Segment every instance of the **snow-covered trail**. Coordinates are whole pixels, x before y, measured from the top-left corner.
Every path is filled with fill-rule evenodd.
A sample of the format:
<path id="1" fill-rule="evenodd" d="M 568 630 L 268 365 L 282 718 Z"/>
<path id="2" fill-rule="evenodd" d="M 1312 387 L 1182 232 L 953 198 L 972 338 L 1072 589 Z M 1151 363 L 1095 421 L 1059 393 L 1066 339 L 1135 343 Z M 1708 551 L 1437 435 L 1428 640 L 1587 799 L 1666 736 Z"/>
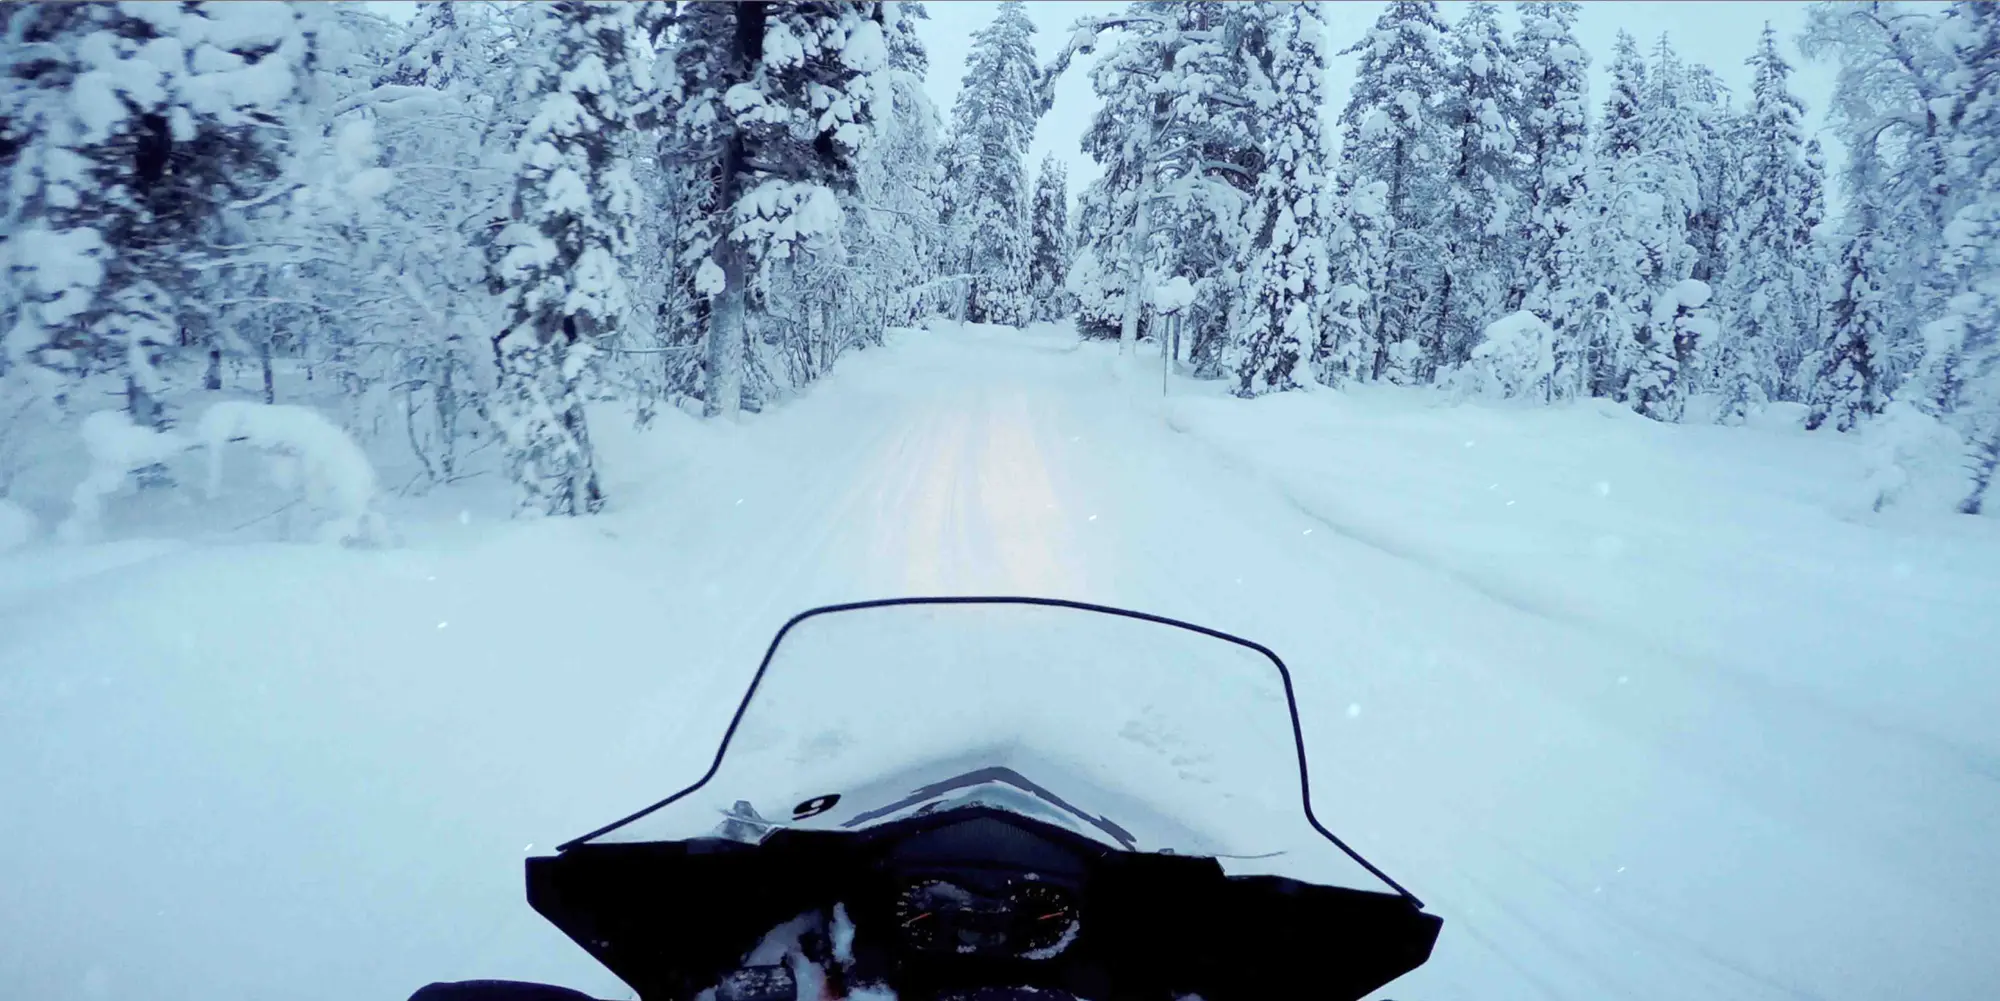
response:
<path id="1" fill-rule="evenodd" d="M 409 550 L 369 554 L 283 547 L 134 551 L 132 564 L 8 593 L 0 606 L 1 808 L 0 938 L 36 947 L 0 949 L 0 996 L 34 998 L 386 997 L 433 978 L 512 976 L 555 980 L 615 997 L 620 989 L 520 902 L 519 857 L 655 797 L 697 773 L 763 644 L 787 615 L 812 604 L 906 593 L 1031 593 L 1128 605 L 1252 636 L 1282 653 L 1297 674 L 1322 818 L 1448 919 L 1436 959 L 1386 996 L 1430 999 L 1981 998 L 2000 973 L 1987 937 L 2000 923 L 2000 781 L 1959 749 L 1562 615 L 1328 519 L 1162 413 L 1156 375 L 1120 382 L 1105 352 L 1052 337 L 977 330 L 903 337 L 892 349 L 855 356 L 805 398 L 741 427 L 701 428 L 695 442 L 604 432 L 615 513 L 587 521 L 437 531 Z"/>
<path id="2" fill-rule="evenodd" d="M 1274 645 L 1300 674 L 1323 814 L 1452 920 L 1437 961 L 1392 994 L 1439 997 L 1880 997 L 1922 984 L 1936 994 L 1973 997 L 2000 968 L 1973 930 L 2000 922 L 1996 853 L 1975 832 L 2000 821 L 2000 782 L 1943 753 L 1773 688 L 1531 611 L 1434 567 L 1344 535 L 1216 452 L 1169 430 L 1148 377 L 1117 385 L 1100 354 L 1065 357 L 1046 344 L 966 341 L 917 348 L 941 370 L 913 391 L 844 496 L 867 516 L 837 507 L 822 533 L 838 542 L 822 567 L 823 597 L 916 592 L 1039 593 L 1128 605 L 1234 630 Z M 1926 827 L 1962 825 L 1957 838 L 1931 836 Z"/>

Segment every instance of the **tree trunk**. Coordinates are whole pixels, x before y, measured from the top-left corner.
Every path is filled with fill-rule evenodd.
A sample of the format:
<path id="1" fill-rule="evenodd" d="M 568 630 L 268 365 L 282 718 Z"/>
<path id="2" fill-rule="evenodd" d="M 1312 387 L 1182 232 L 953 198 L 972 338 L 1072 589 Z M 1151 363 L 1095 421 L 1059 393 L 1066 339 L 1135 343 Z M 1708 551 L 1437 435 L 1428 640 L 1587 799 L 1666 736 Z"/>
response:
<path id="1" fill-rule="evenodd" d="M 708 379 L 704 412 L 709 416 L 721 416 L 734 420 L 741 412 L 747 299 L 746 280 L 740 249 L 725 237 L 718 245 L 718 258 L 724 274 L 724 289 L 713 305 L 710 317 Z"/>
<path id="2" fill-rule="evenodd" d="M 1133 238 L 1129 249 L 1128 280 L 1120 331 L 1120 355 L 1132 354 L 1138 336 L 1138 330 L 1145 299 L 1146 263 L 1147 250 L 1150 243 L 1152 187 L 1153 180 L 1150 164 L 1143 172 L 1133 230 Z"/>
<path id="3" fill-rule="evenodd" d="M 440 440 L 440 467 L 447 483 L 455 474 L 455 455 L 458 402 L 454 381 L 459 335 L 452 335 L 447 338 L 447 354 L 441 361 L 437 388 L 434 395 L 436 419 Z"/>
<path id="4" fill-rule="evenodd" d="M 126 380 L 127 411 L 134 424 L 156 431 L 166 431 L 168 426 L 165 409 L 151 392 L 141 386 L 136 378 L 128 374 Z M 173 480 L 165 465 L 160 463 L 153 463 L 134 471 L 141 488 L 151 488 L 173 485 Z"/>
<path id="5" fill-rule="evenodd" d="M 570 369 L 566 357 L 578 338 L 563 336 L 554 341 L 560 348 L 555 357 L 557 377 L 563 381 L 563 396 L 567 404 L 560 418 L 564 429 L 575 445 L 575 452 L 570 458 L 564 485 L 568 495 L 566 514 L 573 516 L 598 513 L 602 509 L 604 500 L 595 467 L 594 452 L 589 435 L 581 392 L 581 378 L 571 380 L 565 375 Z"/>
<path id="6" fill-rule="evenodd" d="M 261 370 L 263 401 L 267 405 L 275 403 L 273 362 L 273 347 L 267 339 L 259 345 L 259 358 Z"/>
<path id="7" fill-rule="evenodd" d="M 221 369 L 222 353 L 219 347 L 210 347 L 208 355 L 208 364 L 204 381 L 204 388 L 208 391 L 219 391 L 222 387 Z"/>
<path id="8" fill-rule="evenodd" d="M 743 250 L 729 236 L 748 152 L 742 132 L 731 132 L 724 144 L 717 185 L 717 240 L 713 259 L 724 275 L 724 289 L 711 305 L 708 343 L 709 351 L 704 415 L 735 419 L 741 412 L 744 356 L 746 350 L 747 264 Z M 735 79 L 748 79 L 761 59 L 768 4 L 760 2 L 734 4 L 736 19 L 729 70 Z"/>
<path id="9" fill-rule="evenodd" d="M 1145 119 L 1139 150 L 1141 158 L 1140 181 L 1128 270 L 1129 281 L 1120 328 L 1120 355 L 1129 355 L 1133 352 L 1147 292 L 1145 286 L 1146 256 L 1150 243 L 1152 201 L 1157 180 L 1157 168 L 1153 148 L 1158 138 L 1160 114 L 1165 98 L 1155 98 Z M 1173 71 L 1176 53 L 1172 45 L 1164 45 L 1162 59 L 1162 76 Z"/>

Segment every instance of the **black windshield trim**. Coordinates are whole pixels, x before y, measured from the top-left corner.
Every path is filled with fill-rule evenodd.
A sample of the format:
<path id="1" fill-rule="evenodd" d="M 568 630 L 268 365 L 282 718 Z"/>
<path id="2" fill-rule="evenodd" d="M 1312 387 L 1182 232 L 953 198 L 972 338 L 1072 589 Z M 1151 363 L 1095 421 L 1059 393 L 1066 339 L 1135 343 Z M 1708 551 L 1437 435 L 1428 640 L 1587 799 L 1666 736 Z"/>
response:
<path id="1" fill-rule="evenodd" d="M 1004 766 L 987 766 L 920 787 L 900 800 L 858 814 L 841 824 L 845 828 L 853 828 L 937 798 L 947 793 L 976 786 L 997 783 L 1011 786 L 1105 833 L 1129 850 L 1137 850 L 1137 841 L 1133 835 L 1108 818 L 1087 813 L 1012 769 Z"/>
<path id="2" fill-rule="evenodd" d="M 1113 615 L 1183 629 L 1251 649 L 1268 659 L 1279 672 L 1291 721 L 1299 775 L 1301 803 L 1308 823 L 1324 838 L 1419 909 L 1422 901 L 1326 828 L 1315 815 L 1311 802 L 1308 760 L 1291 674 L 1279 655 L 1260 643 L 1200 625 L 1145 612 L 1064 599 L 1018 596 L 935 596 L 875 599 L 816 607 L 796 614 L 783 625 L 771 641 L 723 735 L 708 770 L 692 784 L 629 815 L 557 846 L 558 852 L 567 851 L 642 818 L 703 788 L 719 771 L 730 744 L 784 638 L 796 626 L 809 619 L 834 613 L 901 606 L 944 605 L 1025 605 L 1062 608 Z"/>

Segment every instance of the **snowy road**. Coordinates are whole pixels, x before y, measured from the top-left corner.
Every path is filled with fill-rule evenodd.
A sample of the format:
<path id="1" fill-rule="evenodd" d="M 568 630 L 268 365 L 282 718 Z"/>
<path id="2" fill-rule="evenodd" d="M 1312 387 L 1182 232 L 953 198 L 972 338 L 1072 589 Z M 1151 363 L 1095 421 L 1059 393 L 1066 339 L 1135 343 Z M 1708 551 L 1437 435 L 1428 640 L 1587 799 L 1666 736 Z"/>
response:
<path id="1" fill-rule="evenodd" d="M 972 332 L 919 338 L 852 358 L 806 398 L 748 423 L 689 436 L 604 434 L 615 513 L 589 522 L 436 528 L 406 550 L 373 554 L 266 546 L 232 550 L 104 549 L 96 575 L 0 593 L 0 762 L 0 887 L 0 996 L 30 998 L 394 997 L 427 978 L 522 975 L 624 996 L 519 901 L 518 858 L 649 799 L 693 774 L 762 644 L 789 613 L 815 603 L 905 593 L 1030 593 L 1128 605 L 1245 634 L 1280 651 L 1298 675 L 1322 818 L 1447 918 L 1436 960 L 1385 995 L 1431 1001 L 1986 998 L 2000 978 L 2000 765 L 1992 744 L 1921 729 L 1555 609 L 1302 504 L 1249 464 L 1163 415 L 1156 376 L 1119 383 L 1104 352 L 1053 338 Z"/>

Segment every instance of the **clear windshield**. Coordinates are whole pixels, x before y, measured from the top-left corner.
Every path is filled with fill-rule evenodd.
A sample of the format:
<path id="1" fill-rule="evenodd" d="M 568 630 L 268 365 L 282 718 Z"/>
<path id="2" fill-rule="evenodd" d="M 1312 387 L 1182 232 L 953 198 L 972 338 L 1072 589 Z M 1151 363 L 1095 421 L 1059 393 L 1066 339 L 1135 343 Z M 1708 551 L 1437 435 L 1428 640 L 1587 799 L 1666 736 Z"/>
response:
<path id="1" fill-rule="evenodd" d="M 1254 647 L 1170 624 L 1064 605 L 986 602 L 866 606 L 806 616 L 791 626 L 774 649 L 711 778 L 679 798 L 588 839 L 605 843 L 721 836 L 755 841 L 779 826 L 848 830 L 902 815 L 973 803 L 995 804 L 1057 822 L 1118 848 L 1218 856 L 1232 873 L 1277 873 L 1317 882 L 1380 890 L 1385 886 L 1312 826 L 1303 807 L 1298 747 L 1281 667 Z"/>

